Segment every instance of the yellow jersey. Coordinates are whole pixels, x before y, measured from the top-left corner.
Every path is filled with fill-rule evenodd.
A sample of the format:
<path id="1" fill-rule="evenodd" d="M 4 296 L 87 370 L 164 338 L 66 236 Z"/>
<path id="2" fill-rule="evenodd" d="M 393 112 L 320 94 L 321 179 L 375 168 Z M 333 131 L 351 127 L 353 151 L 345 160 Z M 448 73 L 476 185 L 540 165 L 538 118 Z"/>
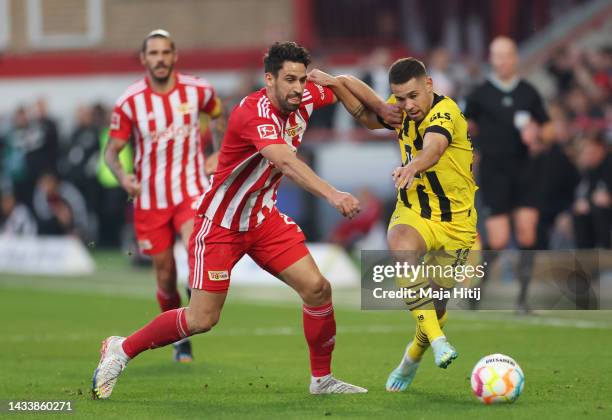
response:
<path id="1" fill-rule="evenodd" d="M 403 205 L 419 213 L 422 217 L 433 221 L 450 222 L 464 219 L 470 216 L 474 205 L 474 198 L 477 188 L 472 174 L 473 148 L 468 131 L 467 120 L 455 102 L 450 98 L 434 94 L 434 100 L 431 109 L 424 119 L 418 122 L 413 121 L 404 113 L 402 128 L 396 129 L 401 153 L 403 167 L 423 149 L 423 139 L 428 131 L 443 134 L 449 140 L 449 145 L 436 164 L 424 172 L 417 175 L 409 188 L 398 190 L 398 205 Z M 387 102 L 392 104 L 396 102 L 395 97 L 391 96 Z"/>

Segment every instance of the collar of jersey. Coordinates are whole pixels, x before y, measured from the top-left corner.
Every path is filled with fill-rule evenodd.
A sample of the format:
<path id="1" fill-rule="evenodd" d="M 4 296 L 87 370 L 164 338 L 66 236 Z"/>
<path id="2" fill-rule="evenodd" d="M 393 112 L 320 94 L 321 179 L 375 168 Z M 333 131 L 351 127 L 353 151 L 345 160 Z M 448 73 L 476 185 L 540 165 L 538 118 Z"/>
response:
<path id="1" fill-rule="evenodd" d="M 503 92 L 508 93 L 514 90 L 517 86 L 520 81 L 519 77 L 515 77 L 509 82 L 503 82 L 493 74 L 491 74 L 488 79 L 494 86 Z"/>
<path id="2" fill-rule="evenodd" d="M 174 88 L 169 91 L 165 93 L 160 93 L 154 90 L 152 87 L 148 76 L 145 76 L 145 83 L 152 93 L 158 96 L 163 97 L 167 96 L 173 92 L 178 88 L 178 74 L 176 71 L 173 73 L 174 81 Z"/>

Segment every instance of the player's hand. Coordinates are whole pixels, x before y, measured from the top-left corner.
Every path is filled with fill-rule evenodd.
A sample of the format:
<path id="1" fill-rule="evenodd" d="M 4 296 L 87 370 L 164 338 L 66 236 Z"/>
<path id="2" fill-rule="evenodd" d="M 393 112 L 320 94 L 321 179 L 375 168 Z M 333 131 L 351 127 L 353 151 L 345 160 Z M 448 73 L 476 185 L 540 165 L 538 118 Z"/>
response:
<path id="1" fill-rule="evenodd" d="M 535 121 L 531 120 L 521 128 L 521 139 L 524 144 L 530 148 L 531 148 L 537 145 L 539 137 L 539 126 Z"/>
<path id="2" fill-rule="evenodd" d="M 206 157 L 205 162 L 205 174 L 208 176 L 212 175 L 216 170 L 218 165 L 218 162 L 219 152 L 217 151 Z"/>
<path id="3" fill-rule="evenodd" d="M 121 185 L 128 194 L 131 200 L 136 197 L 140 194 L 141 187 L 134 174 L 127 174 L 122 177 L 121 181 Z"/>
<path id="4" fill-rule="evenodd" d="M 331 86 L 335 85 L 338 81 L 335 77 L 326 73 L 319 69 L 314 69 L 307 73 L 307 80 L 322 86 Z"/>
<path id="5" fill-rule="evenodd" d="M 358 200 L 354 196 L 349 193 L 339 191 L 335 191 L 328 200 L 332 206 L 336 208 L 344 217 L 351 219 L 359 213 L 360 209 L 360 204 Z"/>
<path id="6" fill-rule="evenodd" d="M 408 189 L 412 183 L 416 174 L 416 172 L 410 165 L 402 167 L 398 167 L 393 171 L 392 175 L 395 185 L 396 189 Z"/>
<path id="7" fill-rule="evenodd" d="M 389 125 L 395 128 L 401 128 L 403 119 L 403 111 L 398 105 L 385 103 L 383 106 L 379 107 L 376 111 L 377 115 L 385 121 Z"/>

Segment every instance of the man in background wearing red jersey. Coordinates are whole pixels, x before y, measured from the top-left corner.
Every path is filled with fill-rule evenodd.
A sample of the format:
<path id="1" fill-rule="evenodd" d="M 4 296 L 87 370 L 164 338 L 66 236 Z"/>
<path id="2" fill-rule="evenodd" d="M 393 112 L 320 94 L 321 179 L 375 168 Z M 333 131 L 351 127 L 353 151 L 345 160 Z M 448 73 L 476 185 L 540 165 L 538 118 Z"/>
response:
<path id="1" fill-rule="evenodd" d="M 147 35 L 142 44 L 140 59 L 147 72 L 146 76 L 129 87 L 116 103 L 111 119 L 110 140 L 105 152 L 106 162 L 122 186 L 135 201 L 134 223 L 139 249 L 152 257 L 157 283 L 157 298 L 162 312 L 181 308 L 181 299 L 177 289 L 177 275 L 173 249 L 175 237 L 178 233 L 186 246 L 193 229 L 196 201 L 208 185 L 205 170 L 199 127 L 199 113 L 204 112 L 215 118 L 221 115 L 221 103 L 210 84 L 199 78 L 178 73 L 174 69 L 178 54 L 168 31 L 156 30 Z M 121 167 L 118 154 L 131 138 L 135 152 L 134 174 L 128 174 Z M 191 344 L 187 338 L 174 344 L 174 357 L 177 362 L 188 362 L 192 360 Z"/>
<path id="2" fill-rule="evenodd" d="M 366 389 L 337 380 L 331 373 L 331 357 L 335 342 L 336 326 L 329 282 L 323 277 L 304 243 L 305 237 L 298 225 L 276 208 L 276 194 L 281 177 L 285 175 L 307 191 L 324 198 L 344 216 L 352 219 L 359 211 L 359 202 L 351 194 L 339 191 L 316 175 L 307 165 L 297 158 L 296 153 L 312 111 L 335 102 L 337 98 L 331 90 L 307 81 L 306 67 L 311 62 L 307 50 L 292 42 L 285 42 L 272 45 L 264 58 L 265 74 L 265 88 L 244 98 L 232 111 L 219 156 L 219 164 L 209 187 L 199 203 L 195 227 L 190 242 L 190 282 L 193 290 L 189 307 L 162 313 L 140 330 L 127 337 L 109 337 L 103 343 L 99 365 L 94 373 L 92 392 L 95 398 L 109 398 L 119 376 L 129 360 L 146 350 L 163 346 L 185 337 L 209 331 L 218 321 L 226 298 L 233 267 L 244 254 L 248 254 L 264 269 L 272 273 L 294 289 L 303 300 L 303 327 L 310 354 L 311 379 L 309 389 L 312 394 L 347 393 L 364 393 Z M 336 93 L 352 115 L 363 114 L 361 105 L 347 92 L 340 89 Z"/>

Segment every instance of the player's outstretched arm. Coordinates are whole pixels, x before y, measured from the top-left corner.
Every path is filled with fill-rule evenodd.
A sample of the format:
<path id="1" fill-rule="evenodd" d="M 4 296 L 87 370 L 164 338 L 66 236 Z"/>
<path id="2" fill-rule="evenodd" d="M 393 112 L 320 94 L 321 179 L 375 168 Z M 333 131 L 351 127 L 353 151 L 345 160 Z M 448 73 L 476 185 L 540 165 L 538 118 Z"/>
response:
<path id="1" fill-rule="evenodd" d="M 364 106 L 344 85 L 339 78 L 328 74 L 318 69 L 314 69 L 308 73 L 308 80 L 323 86 L 329 87 L 334 92 L 335 98 L 340 101 L 348 112 L 352 115 L 354 119 L 367 128 L 372 129 L 382 127 L 377 119 L 377 115 L 372 111 Z"/>
<path id="2" fill-rule="evenodd" d="M 288 145 L 282 144 L 271 144 L 261 149 L 260 152 L 267 160 L 271 162 L 289 178 L 302 188 L 317 196 L 324 198 L 344 216 L 350 218 L 354 217 L 360 210 L 360 206 L 359 202 L 355 197 L 348 193 L 339 191 L 322 179 L 307 165 L 298 158 Z"/>
<path id="3" fill-rule="evenodd" d="M 425 134 L 423 141 L 424 146 L 420 153 L 405 166 L 396 168 L 392 174 L 396 188 L 401 188 L 405 189 L 410 186 L 416 174 L 424 172 L 436 164 L 442 156 L 449 144 L 447 138 L 442 134 L 431 132 Z"/>
<path id="4" fill-rule="evenodd" d="M 120 184 L 126 191 L 131 199 L 140 193 L 140 185 L 137 180 L 136 176 L 132 174 L 128 174 L 124 171 L 119 159 L 119 154 L 123 148 L 127 145 L 127 142 L 116 138 L 110 138 L 104 152 L 105 161 L 107 165 Z"/>
<path id="5" fill-rule="evenodd" d="M 364 105 L 378 116 L 389 126 L 396 128 L 400 128 L 403 120 L 403 114 L 399 106 L 387 103 L 370 87 L 366 83 L 351 75 L 342 75 L 337 77 L 350 92 Z M 378 119 L 376 128 L 386 127 Z"/>

